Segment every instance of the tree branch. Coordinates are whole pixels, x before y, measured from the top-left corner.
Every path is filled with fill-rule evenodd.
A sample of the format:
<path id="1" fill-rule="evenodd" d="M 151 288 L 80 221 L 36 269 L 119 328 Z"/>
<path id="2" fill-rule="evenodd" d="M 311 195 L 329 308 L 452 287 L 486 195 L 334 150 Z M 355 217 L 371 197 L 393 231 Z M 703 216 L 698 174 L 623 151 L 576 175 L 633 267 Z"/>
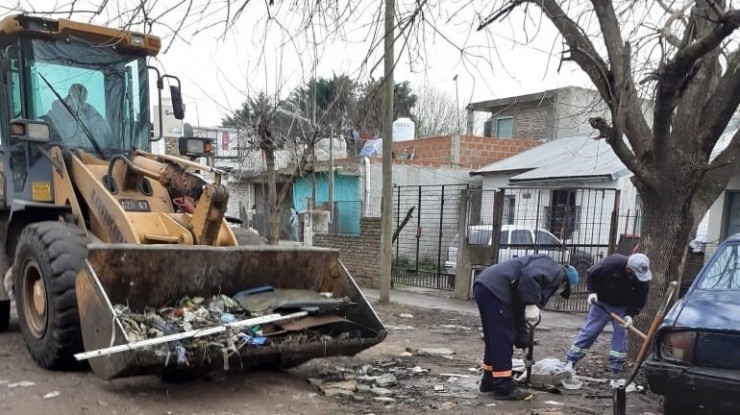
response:
<path id="1" fill-rule="evenodd" d="M 702 169 L 699 184 L 699 189 L 706 192 L 710 192 L 714 189 L 714 193 L 709 194 L 711 200 L 716 199 L 716 195 L 724 189 L 728 181 L 730 176 L 738 172 L 740 164 L 740 128 L 734 134 L 728 145 L 712 162 L 708 164 Z"/>
<path id="2" fill-rule="evenodd" d="M 645 164 L 638 162 L 633 152 L 626 144 L 621 134 L 602 117 L 589 118 L 589 123 L 592 127 L 600 132 L 599 138 L 604 138 L 609 145 L 611 146 L 615 153 L 630 171 L 632 171 L 636 178 L 648 186 L 654 186 L 659 182 L 656 176 L 647 169 Z"/>
<path id="3" fill-rule="evenodd" d="M 686 45 L 678 51 L 674 57 L 665 66 L 656 87 L 656 98 L 654 110 L 654 121 L 653 132 L 657 145 L 666 140 L 671 128 L 674 111 L 685 86 L 696 72 L 695 66 L 700 59 L 720 46 L 723 40 L 735 31 L 740 24 L 740 10 L 730 10 L 719 17 L 712 30 L 692 43 L 689 36 L 693 33 L 695 15 L 689 25 L 684 41 Z"/>
<path id="4" fill-rule="evenodd" d="M 590 39 L 584 34 L 579 26 L 566 14 L 555 0 L 510 0 L 510 6 L 515 7 L 524 3 L 531 3 L 539 6 L 555 26 L 566 41 L 570 49 L 572 58 L 587 74 L 605 101 L 611 108 L 614 104 L 614 95 L 611 84 L 613 75 L 606 64 L 596 50 Z"/>
<path id="5" fill-rule="evenodd" d="M 740 76 L 737 71 L 740 71 L 740 50 L 738 50 L 733 55 L 724 74 L 720 79 L 717 87 L 713 93 L 705 102 L 701 110 L 699 118 L 702 122 L 702 127 L 697 140 L 701 147 L 702 154 L 708 159 L 714 147 L 740 104 Z"/>

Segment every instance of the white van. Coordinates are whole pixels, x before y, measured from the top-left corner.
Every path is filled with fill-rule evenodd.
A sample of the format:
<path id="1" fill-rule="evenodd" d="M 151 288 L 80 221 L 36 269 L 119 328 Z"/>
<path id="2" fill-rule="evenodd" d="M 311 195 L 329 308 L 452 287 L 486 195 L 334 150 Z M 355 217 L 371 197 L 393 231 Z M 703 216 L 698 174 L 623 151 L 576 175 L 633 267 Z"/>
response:
<path id="1" fill-rule="evenodd" d="M 520 256 L 535 254 L 535 248 L 538 253 L 547 254 L 557 261 L 563 263 L 571 263 L 571 250 L 565 249 L 562 241 L 550 232 L 540 228 L 536 229 L 517 225 L 503 225 L 500 234 L 499 262 Z M 492 245 L 492 225 L 475 225 L 469 227 L 468 244 L 475 245 Z M 458 234 L 448 249 L 448 258 L 444 265 L 448 274 L 456 274 L 457 247 Z M 579 264 L 584 268 L 589 264 Z M 586 260 L 582 262 L 590 262 Z"/>

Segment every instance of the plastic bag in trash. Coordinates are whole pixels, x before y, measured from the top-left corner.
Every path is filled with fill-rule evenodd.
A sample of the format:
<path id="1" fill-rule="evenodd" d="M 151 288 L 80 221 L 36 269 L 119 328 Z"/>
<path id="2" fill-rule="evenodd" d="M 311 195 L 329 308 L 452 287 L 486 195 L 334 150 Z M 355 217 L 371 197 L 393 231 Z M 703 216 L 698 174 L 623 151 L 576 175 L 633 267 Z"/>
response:
<path id="1" fill-rule="evenodd" d="M 536 374 L 549 375 L 556 375 L 567 371 L 565 368 L 565 363 L 555 358 L 545 358 L 534 363 L 532 372 Z"/>
<path id="2" fill-rule="evenodd" d="M 532 371 L 533 375 L 537 375 L 543 382 L 554 384 L 560 383 L 564 388 L 572 390 L 579 389 L 582 385 L 582 383 L 576 379 L 575 371 L 571 369 L 570 370 L 565 367 L 565 362 L 555 358 L 545 358 L 534 363 Z"/>

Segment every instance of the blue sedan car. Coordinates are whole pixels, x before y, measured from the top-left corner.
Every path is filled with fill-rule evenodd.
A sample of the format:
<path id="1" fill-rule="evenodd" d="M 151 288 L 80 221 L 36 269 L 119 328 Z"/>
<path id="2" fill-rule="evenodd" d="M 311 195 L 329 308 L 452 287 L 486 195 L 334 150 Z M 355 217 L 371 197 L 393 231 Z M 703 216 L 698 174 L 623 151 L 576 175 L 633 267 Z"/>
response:
<path id="1" fill-rule="evenodd" d="M 740 414 L 740 234 L 736 234 L 723 242 L 702 269 L 685 295 L 671 308 L 656 335 L 651 354 L 643 367 L 651 390 L 663 396 L 664 415 L 698 414 L 704 411 L 734 414 Z"/>

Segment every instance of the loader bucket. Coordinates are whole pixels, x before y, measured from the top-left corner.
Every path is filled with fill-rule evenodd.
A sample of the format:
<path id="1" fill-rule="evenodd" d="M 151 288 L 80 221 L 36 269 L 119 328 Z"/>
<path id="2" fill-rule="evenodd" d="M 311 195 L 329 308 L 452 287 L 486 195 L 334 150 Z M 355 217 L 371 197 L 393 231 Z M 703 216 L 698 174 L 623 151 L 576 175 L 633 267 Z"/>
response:
<path id="1" fill-rule="evenodd" d="M 215 369 L 231 371 L 266 368 L 287 368 L 299 365 L 313 358 L 343 355 L 350 356 L 383 341 L 387 333 L 381 321 L 339 259 L 338 251 L 329 249 L 276 246 L 250 246 L 228 247 L 112 244 L 90 244 L 88 260 L 77 278 L 76 288 L 83 340 L 86 353 L 119 347 L 127 350 L 86 358 L 95 374 L 105 379 L 151 374 L 174 377 L 203 374 Z M 140 313 L 175 306 L 179 299 L 191 297 L 233 296 L 244 291 L 266 286 L 285 291 L 307 290 L 347 301 L 340 312 L 327 313 L 310 307 L 301 312 L 307 317 L 292 318 L 273 324 L 264 324 L 267 341 L 263 344 L 241 344 L 237 350 L 225 348 L 226 336 L 234 330 L 201 338 L 198 348 L 188 350 L 187 362 L 178 361 L 172 352 L 174 342 L 128 350 L 132 344 L 121 320 L 121 307 L 126 306 L 129 313 Z M 182 339 L 177 343 L 192 346 L 193 339 Z M 286 314 L 290 312 L 278 310 L 269 315 Z"/>

